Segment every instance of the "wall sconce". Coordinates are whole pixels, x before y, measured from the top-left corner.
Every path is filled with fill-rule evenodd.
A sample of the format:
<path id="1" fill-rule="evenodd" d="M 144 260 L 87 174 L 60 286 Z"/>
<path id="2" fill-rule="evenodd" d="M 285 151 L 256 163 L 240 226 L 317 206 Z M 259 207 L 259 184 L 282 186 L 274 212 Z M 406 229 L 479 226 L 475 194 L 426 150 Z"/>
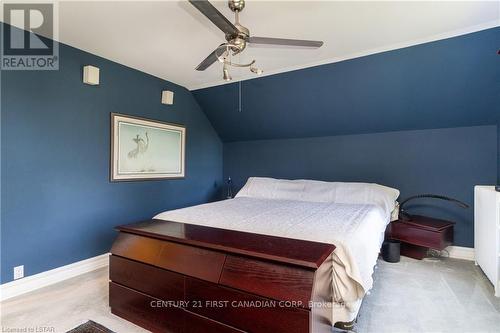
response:
<path id="1" fill-rule="evenodd" d="M 173 105 L 174 92 L 165 90 L 166 91 L 162 91 L 161 103 L 167 105 Z"/>
<path id="2" fill-rule="evenodd" d="M 99 68 L 89 65 L 83 67 L 83 81 L 85 84 L 94 85 L 99 85 Z"/>

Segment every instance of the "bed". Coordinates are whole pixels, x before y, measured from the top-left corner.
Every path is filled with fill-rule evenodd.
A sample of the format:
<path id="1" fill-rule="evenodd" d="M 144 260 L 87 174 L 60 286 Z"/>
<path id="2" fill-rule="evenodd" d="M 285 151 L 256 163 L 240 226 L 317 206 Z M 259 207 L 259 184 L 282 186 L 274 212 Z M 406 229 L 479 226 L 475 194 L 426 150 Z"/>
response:
<path id="1" fill-rule="evenodd" d="M 287 180 L 251 177 L 233 200 L 232 199 L 164 212 L 157 215 L 153 219 L 181 223 L 195 226 L 215 228 L 250 234 L 272 236 L 286 239 L 316 242 L 310 244 L 333 244 L 334 249 L 321 267 L 326 267 L 323 278 L 314 283 L 320 284 L 324 295 L 333 305 L 329 307 L 331 322 L 327 325 L 350 326 L 356 318 L 364 297 L 373 285 L 372 275 L 383 239 L 385 230 L 399 195 L 399 191 L 382 185 L 362 183 L 343 183 L 302 180 Z"/>

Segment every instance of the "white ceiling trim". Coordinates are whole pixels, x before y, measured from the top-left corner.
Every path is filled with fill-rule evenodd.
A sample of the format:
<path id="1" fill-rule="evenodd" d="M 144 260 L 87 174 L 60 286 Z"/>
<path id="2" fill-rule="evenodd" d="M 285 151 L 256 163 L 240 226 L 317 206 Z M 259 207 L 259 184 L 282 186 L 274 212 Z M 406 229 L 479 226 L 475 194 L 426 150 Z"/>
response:
<path id="1" fill-rule="evenodd" d="M 334 63 L 357 58 L 408 47 L 446 39 L 493 28 L 500 26 L 500 19 L 482 24 L 441 34 L 438 34 L 430 37 L 407 41 L 386 46 L 355 53 L 340 57 L 336 57 L 325 59 L 319 61 L 295 66 L 291 66 L 276 70 L 266 71 L 262 74 L 258 76 L 251 74 L 243 78 L 233 80 L 228 82 L 219 80 L 199 85 L 194 85 L 187 87 L 190 91 L 207 88 L 234 83 L 234 82 L 245 81 L 278 74 L 322 65 Z"/>

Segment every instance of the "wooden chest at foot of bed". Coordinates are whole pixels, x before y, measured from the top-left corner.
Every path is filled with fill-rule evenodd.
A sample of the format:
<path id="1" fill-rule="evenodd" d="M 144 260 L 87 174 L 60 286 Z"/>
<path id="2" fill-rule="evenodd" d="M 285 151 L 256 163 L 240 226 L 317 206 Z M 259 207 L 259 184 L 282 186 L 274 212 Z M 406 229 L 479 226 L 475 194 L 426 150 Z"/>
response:
<path id="1" fill-rule="evenodd" d="M 110 266 L 109 301 L 112 313 L 154 332 L 262 332 L 310 333 L 331 332 L 332 319 L 331 254 L 335 247 L 328 244 L 254 234 L 159 220 L 153 220 L 119 227 L 119 234 L 111 249 Z"/>

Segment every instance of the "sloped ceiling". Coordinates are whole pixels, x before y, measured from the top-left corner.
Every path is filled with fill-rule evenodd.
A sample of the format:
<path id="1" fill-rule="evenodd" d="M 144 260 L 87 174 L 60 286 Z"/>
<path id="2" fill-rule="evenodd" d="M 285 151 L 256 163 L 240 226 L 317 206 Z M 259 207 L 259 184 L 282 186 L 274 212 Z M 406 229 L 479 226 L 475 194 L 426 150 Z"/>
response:
<path id="1" fill-rule="evenodd" d="M 193 91 L 195 96 L 224 142 L 265 139 L 310 137 L 420 129 L 496 124 L 500 121 L 500 57 L 497 53 L 500 48 L 500 28 L 494 28 L 476 33 L 336 63 L 309 68 L 241 82 Z"/>
<path id="2" fill-rule="evenodd" d="M 318 50 L 255 47 L 246 49 L 240 61 L 256 59 L 258 65 L 268 74 L 327 63 L 458 35 L 491 27 L 499 24 L 499 7 L 497 1 L 366 1 L 248 1 L 241 17 L 241 22 L 250 29 L 252 35 L 263 36 L 323 40 L 326 44 Z M 196 65 L 224 40 L 222 32 L 185 1 L 67 1 L 59 1 L 59 41 L 192 89 L 222 84 L 220 63 L 203 72 L 194 71 Z M 213 1 L 214 5 L 233 22 L 233 13 L 228 9 L 226 1 Z M 234 79 L 254 77 L 246 70 L 232 72 Z"/>

